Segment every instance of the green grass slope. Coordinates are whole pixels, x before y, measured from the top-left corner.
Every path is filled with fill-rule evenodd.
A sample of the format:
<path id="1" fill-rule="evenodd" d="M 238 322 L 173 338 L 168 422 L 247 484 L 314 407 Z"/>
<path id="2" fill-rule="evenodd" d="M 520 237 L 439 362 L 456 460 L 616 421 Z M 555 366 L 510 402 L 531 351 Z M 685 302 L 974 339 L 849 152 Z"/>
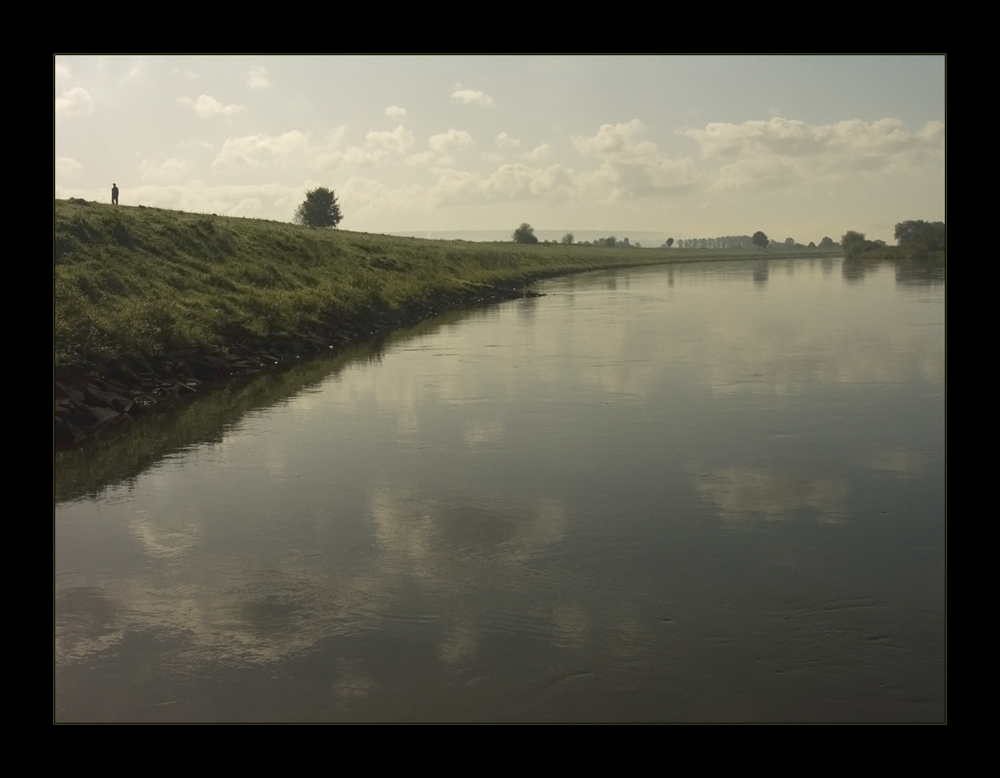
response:
<path id="1" fill-rule="evenodd" d="M 177 351 L 210 351 L 236 338 L 264 343 L 358 315 L 397 311 L 445 296 L 452 300 L 498 285 L 582 270 L 673 261 L 760 257 L 760 253 L 605 248 L 548 244 L 530 245 L 427 240 L 312 228 L 285 223 L 136 207 L 121 207 L 74 200 L 54 202 L 54 359 L 57 372 L 135 356 L 150 357 Z"/>

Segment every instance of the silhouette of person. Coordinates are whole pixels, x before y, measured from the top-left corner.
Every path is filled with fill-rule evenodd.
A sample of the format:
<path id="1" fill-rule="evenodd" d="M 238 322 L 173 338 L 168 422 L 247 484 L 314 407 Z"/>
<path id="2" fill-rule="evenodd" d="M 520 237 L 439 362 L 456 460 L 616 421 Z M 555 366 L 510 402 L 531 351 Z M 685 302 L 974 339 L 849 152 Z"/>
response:
<path id="1" fill-rule="evenodd" d="M 117 185 L 113 182 L 111 193 L 112 200 L 112 204 L 118 205 L 119 191 Z"/>

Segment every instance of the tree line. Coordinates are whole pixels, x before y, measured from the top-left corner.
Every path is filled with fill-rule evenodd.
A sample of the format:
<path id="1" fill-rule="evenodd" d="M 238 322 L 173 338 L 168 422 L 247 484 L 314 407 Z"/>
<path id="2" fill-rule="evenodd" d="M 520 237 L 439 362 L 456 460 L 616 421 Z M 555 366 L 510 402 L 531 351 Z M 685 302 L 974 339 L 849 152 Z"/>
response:
<path id="1" fill-rule="evenodd" d="M 779 249 L 798 249 L 817 248 L 817 244 L 811 241 L 806 247 L 798 243 L 792 238 L 787 238 L 782 242 L 770 240 L 766 234 L 758 230 L 754 235 L 723 236 L 712 238 L 679 239 L 669 238 L 661 244 L 660 248 L 671 248 L 675 245 L 682 249 L 707 249 L 723 250 L 764 248 Z M 640 242 L 632 243 L 628 237 L 620 239 L 613 235 L 590 241 L 580 241 L 578 245 L 590 245 L 605 248 L 642 248 Z M 536 245 L 539 241 L 531 225 L 525 221 L 514 231 L 511 237 L 515 243 Z M 828 236 L 823 238 L 819 244 L 818 248 L 832 248 L 839 245 Z M 574 233 L 566 233 L 558 242 L 567 245 L 576 243 Z"/>
<path id="2" fill-rule="evenodd" d="M 928 222 L 921 220 L 911 220 L 895 224 L 894 237 L 899 247 L 909 247 L 914 253 L 923 254 L 944 250 L 946 246 L 946 226 L 944 222 Z M 887 247 L 886 242 L 881 240 L 868 241 L 864 233 L 849 230 L 841 239 L 845 257 L 849 258 Z"/>

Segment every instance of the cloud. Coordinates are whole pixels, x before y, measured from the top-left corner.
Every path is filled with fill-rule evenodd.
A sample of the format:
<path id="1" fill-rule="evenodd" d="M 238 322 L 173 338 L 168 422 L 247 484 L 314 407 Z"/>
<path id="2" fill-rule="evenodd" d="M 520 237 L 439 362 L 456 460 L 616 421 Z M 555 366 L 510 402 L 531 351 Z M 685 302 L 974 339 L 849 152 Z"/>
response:
<path id="1" fill-rule="evenodd" d="M 656 145 L 648 141 L 637 141 L 635 136 L 646 129 L 638 119 L 627 124 L 602 125 L 595 137 L 573 137 L 573 144 L 581 154 L 603 160 L 599 169 L 581 178 L 581 182 L 606 193 L 607 199 L 618 200 L 660 194 L 680 194 L 689 192 L 701 176 L 690 158 L 673 159 L 660 153 Z"/>
<path id="2" fill-rule="evenodd" d="M 406 164 L 412 166 L 428 164 L 436 159 L 437 155 L 431 151 L 427 151 L 411 155 L 406 159 Z"/>
<path id="3" fill-rule="evenodd" d="M 450 129 L 445 133 L 434 135 L 428 141 L 429 147 L 438 154 L 444 154 L 451 153 L 469 145 L 473 142 L 471 135 L 466 130 L 460 130 Z"/>
<path id="4" fill-rule="evenodd" d="M 492 107 L 495 103 L 492 97 L 479 90 L 467 89 L 463 89 L 458 86 L 453 92 L 451 97 L 465 104 L 475 103 L 487 107 Z"/>
<path id="5" fill-rule="evenodd" d="M 385 110 L 385 115 L 390 118 L 397 119 L 404 117 L 406 114 L 406 109 L 398 106 L 392 105 L 394 106 L 388 106 Z"/>
<path id="6" fill-rule="evenodd" d="M 194 101 L 187 97 L 178 98 L 178 102 L 193 107 L 198 116 L 207 119 L 221 115 L 228 116 L 237 114 L 246 111 L 245 106 L 233 104 L 225 105 L 213 97 L 205 95 L 201 95 Z"/>
<path id="7" fill-rule="evenodd" d="M 371 149 L 383 149 L 395 153 L 403 153 L 413 146 L 415 142 L 414 136 L 401 125 L 391 132 L 381 131 L 373 131 L 368 133 L 366 137 L 366 146 Z"/>
<path id="8" fill-rule="evenodd" d="M 636 143 L 632 137 L 645 129 L 644 125 L 637 119 L 627 124 L 620 123 L 615 125 L 603 124 L 595 137 L 575 137 L 572 142 L 581 153 L 588 156 L 611 157 L 619 159 L 633 159 L 655 155 L 657 151 L 655 144 L 650 142 Z"/>
<path id="9" fill-rule="evenodd" d="M 212 164 L 214 170 L 225 172 L 232 172 L 242 169 L 257 167 L 269 161 L 282 161 L 294 157 L 305 156 L 310 150 L 309 139 L 301 132 L 296 130 L 287 132 L 279 136 L 271 136 L 260 134 L 227 140 Z"/>
<path id="10" fill-rule="evenodd" d="M 228 211 L 228 215 L 237 216 L 255 216 L 261 214 L 263 209 L 263 205 L 259 198 L 253 197 L 242 198 L 239 203 Z"/>
<path id="11" fill-rule="evenodd" d="M 82 164 L 73 158 L 67 157 L 60 157 L 56 159 L 56 171 L 58 175 L 67 177 L 75 175 L 82 168 Z"/>
<path id="12" fill-rule="evenodd" d="M 67 65 L 63 64 L 55 64 L 55 75 L 57 79 L 67 79 L 71 77 L 71 73 L 70 69 Z"/>
<path id="13" fill-rule="evenodd" d="M 360 216 L 394 210 L 427 210 L 432 205 L 426 187 L 418 185 L 409 185 L 390 187 L 381 182 L 359 176 L 352 176 L 338 192 L 339 199 L 345 210 Z"/>
<path id="14" fill-rule="evenodd" d="M 434 202 L 446 205 L 517 200 L 530 200 L 545 199 L 559 202 L 567 199 L 574 191 L 573 171 L 558 164 L 543 168 L 534 168 L 521 164 L 504 164 L 485 178 L 478 173 L 447 168 L 435 168 L 432 172 L 438 176 L 438 182 L 428 191 Z"/>
<path id="15" fill-rule="evenodd" d="M 710 123 L 703 129 L 690 129 L 683 133 L 699 144 L 702 158 L 722 163 L 714 187 L 718 189 L 775 189 L 797 184 L 806 180 L 837 180 L 861 173 L 874 173 L 898 171 L 920 167 L 929 157 L 943 154 L 944 125 L 940 122 L 928 122 L 918 133 L 911 133 L 900 120 L 887 118 L 872 122 L 849 120 L 829 125 L 809 125 L 804 122 L 776 117 L 768 121 L 750 121 L 740 124 Z"/>
<path id="16" fill-rule="evenodd" d="M 262 66 L 256 66 L 251 68 L 248 74 L 247 79 L 248 86 L 253 89 L 264 88 L 268 87 L 270 84 L 267 78 L 265 68 Z"/>
<path id="17" fill-rule="evenodd" d="M 144 159 L 140 164 L 141 180 L 165 183 L 173 183 L 181 180 L 187 172 L 188 168 L 187 163 L 178 158 L 171 158 L 161 163 L 157 163 Z"/>
<path id="18" fill-rule="evenodd" d="M 57 97 L 55 101 L 55 109 L 57 114 L 62 114 L 68 116 L 75 116 L 94 112 L 94 106 L 93 100 L 87 90 L 81 87 L 76 87 L 63 93 L 62 97 Z"/>
<path id="19" fill-rule="evenodd" d="M 514 149 L 520 147 L 521 141 L 512 137 L 505 132 L 501 132 L 497 137 L 496 142 L 497 147 L 503 149 Z"/>
<path id="20" fill-rule="evenodd" d="M 284 167 L 297 163 L 315 171 L 338 167 L 358 167 L 387 164 L 400 155 L 404 154 L 415 145 L 415 138 L 411 132 L 401 125 L 391 131 L 370 131 L 363 146 L 341 147 L 347 129 L 342 126 L 322 140 L 312 140 L 301 131 L 293 130 L 278 136 L 259 134 L 226 140 L 213 163 L 215 171 L 230 173 L 272 164 Z"/>
<path id="21" fill-rule="evenodd" d="M 385 164 L 389 162 L 391 158 L 390 152 L 380 149 L 365 148 L 354 146 L 342 151 L 334 152 L 326 157 L 326 166 L 345 166 L 358 167 Z"/>
<path id="22" fill-rule="evenodd" d="M 503 165 L 489 175 L 484 176 L 477 172 L 438 167 L 431 169 L 437 180 L 431 187 L 415 184 L 390 186 L 375 180 L 358 176 L 352 177 L 342 188 L 341 202 L 359 216 L 391 210 L 430 211 L 438 207 L 511 201 L 544 200 L 563 202 L 574 194 L 573 171 L 560 165 L 553 165 L 542 168 L 532 168 L 522 164 Z"/>
<path id="23" fill-rule="evenodd" d="M 344 133 L 343 127 L 336 139 L 328 143 L 326 148 L 317 150 L 315 161 L 319 167 L 333 167 L 346 166 L 357 167 L 389 164 L 394 156 L 403 154 L 415 144 L 415 139 L 412 133 L 401 125 L 392 131 L 372 131 L 367 134 L 364 146 L 351 146 L 342 150 L 335 148 Z"/>
<path id="24" fill-rule="evenodd" d="M 544 143 L 536 147 L 532 150 L 521 155 L 526 159 L 538 162 L 548 158 L 551 156 L 553 151 L 551 145 Z"/>

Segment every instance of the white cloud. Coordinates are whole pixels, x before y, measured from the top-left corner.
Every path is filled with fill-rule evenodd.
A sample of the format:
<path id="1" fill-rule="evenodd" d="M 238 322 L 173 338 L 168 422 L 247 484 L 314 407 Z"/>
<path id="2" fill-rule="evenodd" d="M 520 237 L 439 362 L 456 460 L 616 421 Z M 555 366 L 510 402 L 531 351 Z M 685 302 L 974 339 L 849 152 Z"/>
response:
<path id="1" fill-rule="evenodd" d="M 580 178 L 580 182 L 605 193 L 609 200 L 618 200 L 660 194 L 679 194 L 689 192 L 699 178 L 699 172 L 690 158 L 673 159 L 661 154 L 656 145 L 648 141 L 638 142 L 634 137 L 646 129 L 638 119 L 627 124 L 603 125 L 594 137 L 574 137 L 573 143 L 581 154 L 603 159 L 600 169 Z"/>
<path id="2" fill-rule="evenodd" d="M 493 106 L 495 102 L 492 97 L 479 90 L 467 89 L 463 89 L 458 86 L 452 93 L 452 98 L 458 100 L 464 104 L 468 104 L 475 103 L 480 105 L 489 107 Z"/>
<path id="3" fill-rule="evenodd" d="M 501 132 L 497 137 L 496 142 L 497 147 L 503 149 L 512 149 L 520 147 L 521 141 L 509 135 L 505 132 Z"/>
<path id="4" fill-rule="evenodd" d="M 551 156 L 553 151 L 551 145 L 544 143 L 536 147 L 532 150 L 521 155 L 526 159 L 527 159 L 537 162 L 543 161 Z"/>
<path id="5" fill-rule="evenodd" d="M 405 108 L 393 105 L 394 106 L 388 106 L 385 110 L 385 115 L 390 118 L 397 119 L 404 117 L 406 114 Z"/>
<path id="6" fill-rule="evenodd" d="M 73 158 L 67 157 L 59 157 L 56 161 L 56 170 L 58 175 L 68 177 L 76 174 L 82 168 L 82 164 Z"/>
<path id="7" fill-rule="evenodd" d="M 94 110 L 93 100 L 87 90 L 81 87 L 76 87 L 63 93 L 62 97 L 57 97 L 55 101 L 55 109 L 58 114 L 62 114 L 68 116 L 75 116 L 87 113 L 92 113 Z"/>
<path id="8" fill-rule="evenodd" d="M 432 150 L 411 155 L 406 159 L 406 164 L 412 166 L 427 164 L 435 160 L 437 155 Z"/>
<path id="9" fill-rule="evenodd" d="M 279 136 L 270 136 L 262 134 L 227 140 L 222 149 L 212 164 L 216 171 L 231 172 L 242 169 L 256 167 L 271 160 L 282 161 L 297 156 L 304 156 L 310 151 L 309 139 L 301 132 L 296 130 L 287 132 Z"/>
<path id="10" fill-rule="evenodd" d="M 432 170 L 439 180 L 428 192 L 436 202 L 447 205 L 514 200 L 544 199 L 558 201 L 566 200 L 574 191 L 573 171 L 558 164 L 543 168 L 532 168 L 522 164 L 505 164 L 485 178 L 478 173 L 451 169 L 436 168 Z"/>
<path id="11" fill-rule="evenodd" d="M 442 154 L 451 153 L 469 145 L 473 142 L 471 135 L 466 130 L 461 130 L 449 129 L 448 132 L 432 136 L 428 141 L 429 147 L 438 154 Z"/>
<path id="12" fill-rule="evenodd" d="M 636 143 L 632 137 L 645 129 L 644 125 L 637 119 L 627 124 L 620 123 L 615 125 L 603 124 L 595 137 L 577 137 L 573 139 L 574 144 L 581 153 L 590 156 L 613 157 L 620 159 L 631 159 L 651 156 L 656 154 L 657 150 L 655 145 L 650 142 Z"/>
<path id="13" fill-rule="evenodd" d="M 329 155 L 327 164 L 331 166 L 347 166 L 358 167 L 385 164 L 389 162 L 391 158 L 390 152 L 380 149 L 375 149 L 352 146 L 343 151 Z"/>
<path id="14" fill-rule="evenodd" d="M 313 140 L 297 129 L 278 136 L 259 134 L 226 140 L 212 167 L 217 171 L 230 173 L 271 164 L 286 167 L 297 163 L 315 171 L 338 167 L 358 167 L 387 164 L 400 155 L 404 154 L 415 145 L 415 138 L 411 132 L 401 125 L 392 131 L 370 131 L 363 146 L 341 147 L 347 129 L 342 126 L 322 140 Z"/>
<path id="15" fill-rule="evenodd" d="M 228 215 L 237 216 L 257 216 L 263 211 L 263 205 L 258 197 L 248 197 L 240 200 L 239 203 L 228 211 Z"/>
<path id="16" fill-rule="evenodd" d="M 71 73 L 70 69 L 67 65 L 63 64 L 55 64 L 55 75 L 57 79 L 67 79 L 71 78 Z"/>
<path id="17" fill-rule="evenodd" d="M 144 159 L 140 164 L 141 180 L 165 183 L 173 183 L 179 181 L 187 172 L 188 168 L 187 163 L 178 158 L 171 158 L 161 163 L 157 163 Z"/>
<path id="18" fill-rule="evenodd" d="M 233 104 L 225 105 L 213 97 L 202 94 L 194 101 L 187 97 L 178 98 L 178 102 L 193 107 L 198 116 L 206 119 L 221 115 L 229 116 L 240 113 L 246 110 L 245 106 Z"/>
<path id="19" fill-rule="evenodd" d="M 416 143 L 413 134 L 401 125 L 392 131 L 371 131 L 366 136 L 366 141 L 364 147 L 352 146 L 342 150 L 337 147 L 345 132 L 344 127 L 338 132 L 336 138 L 331 138 L 325 148 L 314 149 L 314 162 L 318 168 L 348 166 L 357 167 L 389 164 L 395 155 L 402 155 Z"/>
<path id="20" fill-rule="evenodd" d="M 366 147 L 373 149 L 382 149 L 395 153 L 403 153 L 414 145 L 415 141 L 413 134 L 401 125 L 391 132 L 381 131 L 373 131 L 368 133 L 366 137 Z"/>
<path id="21" fill-rule="evenodd" d="M 265 88 L 270 85 L 267 77 L 265 68 L 262 66 L 256 66 L 251 68 L 248 74 L 247 79 L 248 86 L 252 89 Z"/>
<path id="22" fill-rule="evenodd" d="M 341 203 L 359 216 L 391 210 L 430 211 L 440 206 L 452 206 L 496 202 L 533 200 L 564 201 L 573 195 L 575 186 L 572 171 L 558 164 L 543 168 L 533 168 L 520 164 L 502 166 L 487 176 L 474 172 L 441 167 L 431 168 L 438 181 L 429 187 L 417 184 L 390 186 L 375 180 L 358 176 L 352 177 L 342 189 Z"/>
<path id="23" fill-rule="evenodd" d="M 345 211 L 359 216 L 393 210 L 429 210 L 432 204 L 426 188 L 419 185 L 390 187 L 380 182 L 359 176 L 353 176 L 337 193 Z"/>
<path id="24" fill-rule="evenodd" d="M 702 130 L 691 129 L 683 133 L 700 144 L 702 158 L 722 162 L 715 188 L 726 189 L 758 188 L 777 189 L 807 180 L 836 180 L 860 173 L 893 172 L 921 166 L 929 157 L 943 154 L 944 125 L 940 122 L 928 122 L 918 133 L 911 133 L 900 120 L 884 119 L 869 123 L 861 120 L 849 120 L 830 125 L 809 125 L 804 122 L 777 117 L 767 121 L 749 121 L 742 124 L 710 123 Z"/>

